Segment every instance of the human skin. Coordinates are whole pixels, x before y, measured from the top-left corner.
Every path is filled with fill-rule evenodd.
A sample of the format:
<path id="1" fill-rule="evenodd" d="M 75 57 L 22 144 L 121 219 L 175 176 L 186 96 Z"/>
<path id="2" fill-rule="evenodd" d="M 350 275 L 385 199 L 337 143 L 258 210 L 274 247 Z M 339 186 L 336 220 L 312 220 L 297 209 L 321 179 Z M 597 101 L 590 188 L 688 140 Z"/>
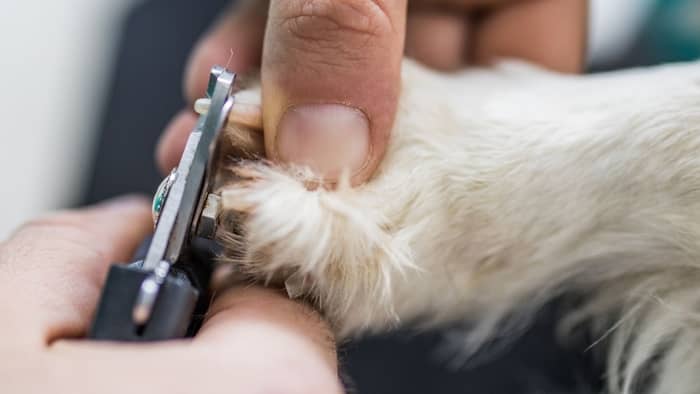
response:
<path id="1" fill-rule="evenodd" d="M 3 323 L 0 327 L 0 377 L 3 393 L 143 393 L 250 393 L 263 392 L 286 393 L 341 393 L 332 338 L 325 324 L 312 310 L 273 291 L 260 288 L 235 288 L 217 295 L 202 329 L 195 338 L 148 344 L 122 344 L 81 340 L 87 330 L 109 265 L 116 261 L 127 261 L 135 248 L 152 229 L 149 204 L 142 199 L 126 198 L 84 209 L 59 213 L 30 222 L 0 245 L 0 296 L 4 301 L 0 306 Z"/>
<path id="2" fill-rule="evenodd" d="M 400 61 L 405 54 L 437 69 L 450 71 L 476 64 L 488 64 L 499 58 L 514 57 L 540 64 L 557 71 L 573 73 L 581 70 L 585 55 L 588 5 L 587 0 L 241 0 L 225 14 L 199 42 L 192 54 L 184 83 L 185 96 L 192 102 L 205 91 L 209 69 L 215 64 L 228 64 L 229 68 L 243 74 L 255 69 L 261 69 L 263 97 L 263 122 L 267 157 L 272 160 L 309 166 L 331 184 L 346 170 L 352 175 L 352 183 L 356 185 L 369 179 L 381 161 L 392 129 L 400 88 Z M 195 122 L 195 116 L 187 109 L 177 116 L 165 133 L 158 150 L 159 163 L 165 171 L 176 164 L 188 134 Z"/>

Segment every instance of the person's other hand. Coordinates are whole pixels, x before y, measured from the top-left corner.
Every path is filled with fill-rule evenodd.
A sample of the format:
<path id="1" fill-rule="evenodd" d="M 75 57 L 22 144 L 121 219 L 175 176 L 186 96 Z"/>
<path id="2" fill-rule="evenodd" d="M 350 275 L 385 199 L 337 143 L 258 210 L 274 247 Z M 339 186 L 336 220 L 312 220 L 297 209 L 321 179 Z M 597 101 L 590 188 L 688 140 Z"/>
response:
<path id="1" fill-rule="evenodd" d="M 267 156 L 273 160 L 308 165 L 332 182 L 345 169 L 351 170 L 353 184 L 359 184 L 370 177 L 383 156 L 395 116 L 400 87 L 400 65 L 403 52 L 436 69 L 451 70 L 470 64 L 485 64 L 502 57 L 522 58 L 562 72 L 578 72 L 583 64 L 587 19 L 587 0 L 321 0 L 243 0 L 222 18 L 200 42 L 192 55 L 185 81 L 186 96 L 192 101 L 205 91 L 209 70 L 213 64 L 226 64 L 231 49 L 233 53 L 230 69 L 243 73 L 261 64 L 263 91 L 263 118 Z M 175 166 L 190 127 L 194 124 L 193 115 L 185 113 L 170 127 L 159 149 L 160 167 L 169 168 Z"/>
<path id="2" fill-rule="evenodd" d="M 193 339 L 147 344 L 123 344 L 77 340 L 87 329 L 110 262 L 127 260 L 138 244 L 152 229 L 149 205 L 144 200 L 129 198 L 81 210 L 56 214 L 27 224 L 0 246 L 0 340 L 0 384 L 3 393 L 112 393 L 116 394 L 229 393 L 341 393 L 336 367 L 335 351 L 328 329 L 313 311 L 274 292 L 257 288 L 233 289 L 216 297 L 207 319 L 199 334 Z"/>

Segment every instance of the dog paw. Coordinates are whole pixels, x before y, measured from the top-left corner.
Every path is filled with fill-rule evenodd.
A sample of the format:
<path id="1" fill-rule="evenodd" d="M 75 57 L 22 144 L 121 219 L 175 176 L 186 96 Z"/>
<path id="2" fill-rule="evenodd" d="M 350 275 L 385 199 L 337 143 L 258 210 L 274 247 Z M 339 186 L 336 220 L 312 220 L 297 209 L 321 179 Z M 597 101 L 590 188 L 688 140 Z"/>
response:
<path id="1" fill-rule="evenodd" d="M 250 277 L 270 283 L 284 284 L 292 297 L 305 296 L 321 308 L 340 335 L 366 328 L 379 321 L 389 323 L 396 320 L 392 292 L 396 278 L 415 268 L 406 244 L 392 236 L 390 225 L 380 210 L 368 203 L 361 192 L 341 183 L 334 191 L 314 186 L 318 181 L 308 169 L 286 168 L 259 161 L 244 161 L 230 168 L 237 180 L 221 188 L 222 204 L 226 225 L 220 239 L 226 250 L 223 261 L 234 264 L 237 270 Z"/>

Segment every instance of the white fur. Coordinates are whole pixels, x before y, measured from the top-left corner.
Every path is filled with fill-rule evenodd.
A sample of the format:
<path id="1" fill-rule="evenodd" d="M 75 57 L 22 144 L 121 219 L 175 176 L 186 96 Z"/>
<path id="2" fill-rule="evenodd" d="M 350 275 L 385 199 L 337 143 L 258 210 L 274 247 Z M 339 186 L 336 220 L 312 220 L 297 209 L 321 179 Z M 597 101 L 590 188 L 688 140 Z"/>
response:
<path id="1" fill-rule="evenodd" d="M 700 200 L 700 62 L 590 76 L 564 76 L 519 63 L 506 63 L 491 69 L 477 69 L 450 75 L 438 74 L 406 60 L 399 112 L 385 160 L 371 181 L 354 189 L 341 184 L 335 191 L 305 188 L 308 173 L 251 162 L 236 169 L 246 181 L 229 184 L 222 192 L 227 210 L 245 213 L 242 240 L 229 235 L 228 242 L 243 241 L 247 252 L 235 261 L 247 272 L 262 278 L 284 275 L 290 288 L 313 296 L 342 336 L 413 323 L 432 326 L 465 320 L 474 325 L 464 336 L 464 345 L 470 351 L 491 337 L 506 322 L 523 322 L 538 308 L 563 291 L 583 291 L 590 299 L 568 322 L 588 322 L 609 337 L 608 386 L 612 393 L 686 394 L 700 392 Z M 648 387 L 634 386 L 651 374 L 656 377 Z"/>

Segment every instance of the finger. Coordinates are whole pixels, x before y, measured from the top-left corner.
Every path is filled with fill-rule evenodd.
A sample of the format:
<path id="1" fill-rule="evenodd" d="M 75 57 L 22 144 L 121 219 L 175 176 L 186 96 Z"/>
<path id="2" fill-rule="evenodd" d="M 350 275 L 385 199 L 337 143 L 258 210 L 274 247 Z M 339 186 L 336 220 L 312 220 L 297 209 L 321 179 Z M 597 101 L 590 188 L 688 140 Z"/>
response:
<path id="1" fill-rule="evenodd" d="M 217 343 L 230 340 L 237 337 L 236 333 L 250 330 L 265 336 L 264 331 L 268 331 L 270 337 L 288 337 L 289 341 L 299 342 L 319 356 L 327 367 L 333 370 L 337 370 L 337 359 L 334 339 L 328 327 L 318 314 L 308 306 L 291 300 L 285 296 L 272 290 L 255 287 L 237 287 L 226 291 L 222 294 L 216 297 L 210 309 L 206 320 L 196 339 L 197 342 Z"/>
<path id="2" fill-rule="evenodd" d="M 183 110 L 172 119 L 161 136 L 156 149 L 156 161 L 161 173 L 166 174 L 178 165 L 181 156 L 189 136 L 197 123 L 197 117 L 191 110 Z"/>
<path id="3" fill-rule="evenodd" d="M 406 12 L 406 0 L 271 0 L 266 33 L 262 69 L 263 99 L 266 150 L 269 158 L 308 166 L 331 182 L 346 171 L 350 172 L 354 184 L 360 183 L 370 177 L 383 156 L 394 119 L 400 87 L 400 68 L 403 49 Z"/>
<path id="4" fill-rule="evenodd" d="M 50 348 L 49 355 L 54 361 L 53 368 L 54 376 L 72 376 L 76 370 L 81 371 L 81 392 L 111 394 L 120 394 L 130 389 L 140 393 L 176 392 L 181 393 L 269 393 L 292 394 L 341 394 L 342 390 L 336 371 L 325 363 L 306 342 L 299 341 L 282 330 L 276 330 L 252 325 L 233 332 L 222 341 L 210 342 L 170 341 L 157 344 L 115 344 L 80 341 L 58 341 Z M 69 379 L 58 380 L 58 387 L 52 387 L 52 392 L 75 392 L 74 382 Z M 124 376 L 130 377 L 126 382 Z"/>
<path id="5" fill-rule="evenodd" d="M 210 70 L 215 65 L 221 65 L 242 74 L 248 72 L 253 68 L 259 66 L 266 18 L 266 2 L 257 0 L 241 1 L 239 6 L 233 8 L 223 16 L 205 36 L 197 44 L 189 61 L 185 74 L 185 84 L 184 88 L 186 97 L 191 102 L 203 96 L 206 91 Z"/>
<path id="6" fill-rule="evenodd" d="M 80 261 L 91 265 L 128 259 L 139 244 L 152 229 L 152 222 L 150 204 L 145 198 L 138 196 L 124 196 L 78 210 L 58 212 L 31 221 L 17 230 L 3 247 L 3 261 L 0 268 L 7 268 L 16 264 L 17 274 L 37 271 L 44 272 L 48 269 L 53 275 L 62 270 L 72 270 L 77 264 L 53 264 L 57 262 Z M 85 257 L 99 257 L 94 263 Z M 49 256 L 51 261 L 39 257 Z"/>
<path id="7" fill-rule="evenodd" d="M 409 14 L 407 24 L 406 47 L 406 54 L 430 67 L 444 71 L 454 70 L 463 65 L 466 57 L 466 44 L 469 38 L 469 29 L 470 25 L 466 14 L 457 11 L 423 10 Z"/>
<path id="8" fill-rule="evenodd" d="M 79 335 L 85 330 L 96 303 L 100 288 L 110 263 L 127 261 L 139 244 L 152 229 L 149 203 L 143 199 L 131 197 L 118 199 L 89 208 L 55 214 L 29 223 L 15 233 L 0 251 L 0 298 L 21 300 L 21 303 L 3 303 L 0 312 L 3 316 L 12 316 L 12 324 L 23 336 L 39 343 L 45 343 L 62 336 Z"/>
<path id="9" fill-rule="evenodd" d="M 489 63 L 501 57 L 516 57 L 538 63 L 555 70 L 565 72 L 580 72 L 583 66 L 586 46 L 587 24 L 587 0 L 533 0 L 531 1 L 513 1 L 502 7 L 496 7 L 486 13 L 475 26 L 473 50 L 475 60 L 479 63 Z"/>
<path id="10" fill-rule="evenodd" d="M 139 392 L 160 392 L 174 386 L 178 392 L 235 393 L 269 392 L 276 393 L 336 394 L 343 392 L 338 379 L 334 347 L 329 339 L 328 330 L 319 317 L 307 308 L 271 291 L 258 288 L 233 289 L 218 297 L 212 306 L 210 315 L 194 341 L 176 341 L 154 345 L 114 345 L 81 341 L 58 341 L 51 349 L 52 356 L 71 362 L 61 366 L 66 374 L 79 369 L 86 378 L 81 387 L 102 387 L 104 393 L 111 387 L 125 388 L 120 376 L 130 376 L 130 381 L 139 382 Z"/>

